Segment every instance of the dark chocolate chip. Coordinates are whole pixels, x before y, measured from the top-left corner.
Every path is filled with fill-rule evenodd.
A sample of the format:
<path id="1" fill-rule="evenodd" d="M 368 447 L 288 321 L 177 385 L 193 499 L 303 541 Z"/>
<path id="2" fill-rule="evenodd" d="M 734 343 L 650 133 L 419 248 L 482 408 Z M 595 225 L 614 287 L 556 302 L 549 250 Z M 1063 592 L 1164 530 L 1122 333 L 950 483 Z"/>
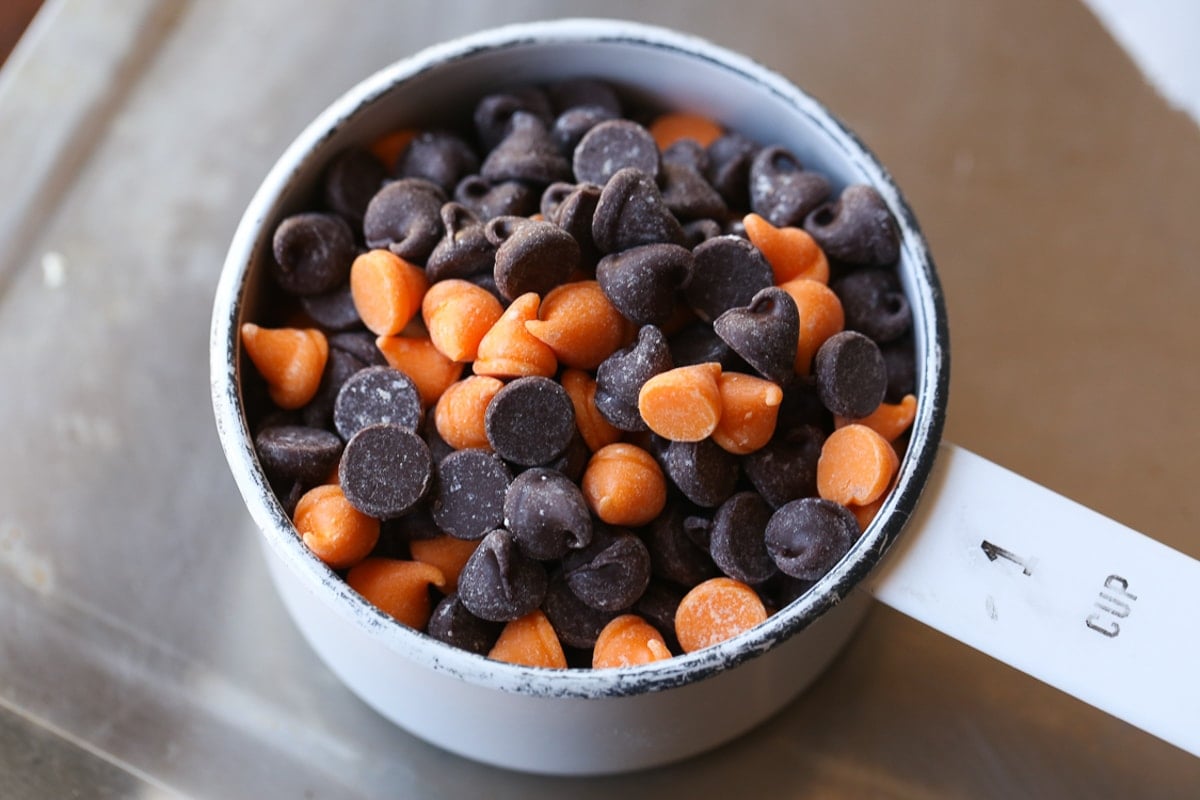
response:
<path id="1" fill-rule="evenodd" d="M 626 168 L 616 172 L 603 187 L 593 216 L 592 233 L 594 242 L 601 252 L 611 253 L 646 244 L 661 243 L 683 244 L 684 237 L 681 225 L 665 204 L 654 178 L 635 168 Z"/>
<path id="2" fill-rule="evenodd" d="M 330 291 L 346 281 L 356 253 L 353 232 L 345 220 L 335 214 L 301 213 L 286 218 L 276 227 L 273 237 L 273 260 L 270 265 L 272 275 L 283 291 L 299 295 L 316 295 Z"/>
<path id="3" fill-rule="evenodd" d="M 362 148 L 350 148 L 337 155 L 326 169 L 323 181 L 323 193 L 325 204 L 330 210 L 346 219 L 354 228 L 360 228 L 368 205 L 372 197 L 383 185 L 387 177 L 387 169 L 371 152 Z"/>
<path id="4" fill-rule="evenodd" d="M 731 348 L 764 377 L 779 383 L 787 381 L 793 374 L 799 335 L 799 320 L 797 306 L 788 293 L 773 286 L 757 292 L 747 306 L 729 309 L 713 322 L 714 330 Z"/>
<path id="5" fill-rule="evenodd" d="M 608 83 L 597 79 L 584 77 L 561 80 L 549 86 L 546 92 L 553 106 L 560 114 L 570 109 L 583 106 L 603 108 L 615 116 L 620 116 L 622 112 L 622 105 L 616 90 Z"/>
<path id="6" fill-rule="evenodd" d="M 630 608 L 639 599 L 649 583 L 651 568 L 650 553 L 641 539 L 631 532 L 619 529 L 598 528 L 590 544 L 583 549 L 570 552 L 562 560 L 563 573 L 569 587 L 584 603 L 602 611 L 615 612 Z"/>
<path id="7" fill-rule="evenodd" d="M 385 248 L 407 260 L 423 264 L 442 237 L 440 210 L 446 199 L 444 192 L 435 184 L 420 178 L 407 178 L 388 183 L 372 199 L 367 208 L 363 224 L 366 243 L 370 248 Z"/>
<path id="8" fill-rule="evenodd" d="M 512 116 L 507 135 L 486 157 L 479 172 L 489 182 L 520 181 L 544 187 L 556 181 L 571 180 L 571 168 L 569 162 L 559 151 L 541 119 L 525 112 L 517 111 Z"/>
<path id="9" fill-rule="evenodd" d="M 333 428 L 334 411 L 338 395 L 346 381 L 368 365 L 350 352 L 331 346 L 329 350 L 321 380 L 315 395 L 300 412 L 305 425 L 326 429 Z"/>
<path id="10" fill-rule="evenodd" d="M 552 184 L 545 188 L 539 201 L 539 210 L 544 220 L 557 224 L 557 216 L 558 210 L 564 200 L 576 190 L 576 184 L 560 181 Z"/>
<path id="11" fill-rule="evenodd" d="M 604 256 L 596 266 L 596 277 L 602 291 L 612 304 L 625 318 L 638 325 L 661 325 L 669 320 L 674 312 L 679 289 L 688 281 L 693 265 L 693 255 L 688 249 L 675 244 L 647 244 Z"/>
<path id="12" fill-rule="evenodd" d="M 513 380 L 498 391 L 489 403 L 485 413 L 485 429 L 487 437 L 497 454 L 509 461 L 524 466 L 535 466 L 547 464 L 562 454 L 569 444 L 576 430 L 574 408 L 565 390 L 557 381 L 540 376 L 527 376 Z"/>
<path id="13" fill-rule="evenodd" d="M 431 506 L 432 518 L 441 531 L 459 539 L 476 540 L 502 525 L 505 496 L 512 478 L 510 471 L 501 459 L 483 449 L 465 449 L 452 452 L 439 461 L 436 468 L 436 485 Z"/>
<path id="14" fill-rule="evenodd" d="M 459 576 L 458 589 L 460 599 L 469 612 L 482 619 L 495 622 L 506 622 L 522 617 L 540 606 L 545 596 L 548 584 L 548 576 L 542 564 L 522 554 L 510 533 L 502 528 L 488 533 L 468 560 Z"/>
<path id="15" fill-rule="evenodd" d="M 442 206 L 440 215 L 445 234 L 429 256 L 425 267 L 426 275 L 431 282 L 454 278 L 464 278 L 494 269 L 496 248 L 486 235 L 485 227 L 469 208 L 452 201 Z"/>
<path id="16" fill-rule="evenodd" d="M 563 453 L 557 458 L 550 462 L 546 466 L 561 473 L 577 484 L 582 478 L 592 454 L 584 439 L 577 430 Z"/>
<path id="17" fill-rule="evenodd" d="M 809 424 L 824 430 L 832 430 L 834 425 L 833 415 L 824 406 L 818 393 L 816 382 L 814 377 L 796 375 L 780 384 L 784 394 L 777 418 L 776 431 L 783 431 L 800 425 Z"/>
<path id="18" fill-rule="evenodd" d="M 873 187 L 865 185 L 853 185 L 845 188 L 836 202 L 824 204 L 810 213 L 804 223 L 804 227 L 830 259 L 857 265 L 886 265 L 894 263 L 899 258 L 899 232 L 896 222 L 881 195 Z"/>
<path id="19" fill-rule="evenodd" d="M 749 175 L 749 189 L 752 211 L 761 216 L 777 227 L 802 226 L 808 214 L 828 199 L 831 192 L 830 182 L 822 174 L 804 170 L 799 161 L 791 152 L 780 146 L 770 146 L 759 151 L 752 162 Z"/>
<path id="20" fill-rule="evenodd" d="M 481 220 L 485 221 L 498 216 L 531 216 L 537 209 L 538 193 L 534 188 L 517 181 L 504 181 L 494 185 L 478 175 L 471 175 L 462 179 L 454 190 L 454 200 L 467 208 Z"/>
<path id="21" fill-rule="evenodd" d="M 684 495 L 692 502 L 699 506 L 712 508 L 721 504 L 733 494 L 739 474 L 738 458 L 720 447 L 709 438 L 695 442 L 672 442 L 666 447 L 662 460 L 663 469 Z"/>
<path id="22" fill-rule="evenodd" d="M 860 534 L 858 523 L 853 513 L 840 504 L 825 499 L 809 497 L 793 501 L 776 510 L 766 527 L 765 544 L 770 556 L 781 571 L 795 578 L 815 581 L 827 573 L 848 551 Z"/>
<path id="23" fill-rule="evenodd" d="M 803 424 L 778 431 L 768 444 L 743 458 L 742 469 L 750 482 L 767 503 L 777 508 L 795 499 L 816 495 L 816 469 L 822 446 L 826 437 L 825 431 L 814 425 Z"/>
<path id="24" fill-rule="evenodd" d="M 573 153 L 573 169 L 577 181 L 605 185 L 617 171 L 626 168 L 636 168 L 653 180 L 657 180 L 662 162 L 656 141 L 646 128 L 628 119 L 614 119 L 599 123 L 590 129 L 579 142 Z"/>
<path id="25" fill-rule="evenodd" d="M 710 323 L 729 309 L 750 305 L 755 295 L 761 290 L 774 285 L 774 275 L 771 267 L 757 247 L 745 239 L 734 236 L 725 235 L 709 239 L 696 247 L 693 252 L 695 261 L 690 280 L 684 291 L 685 300 L 700 319 Z"/>
<path id="26" fill-rule="evenodd" d="M 478 137 L 486 150 L 492 150 L 503 141 L 510 131 L 513 116 L 518 112 L 525 112 L 538 118 L 548 125 L 554 116 L 548 99 L 543 92 L 532 89 L 528 91 L 516 91 L 508 93 L 498 93 L 484 97 L 477 105 L 474 112 L 474 121 Z"/>
<path id="27" fill-rule="evenodd" d="M 580 247 L 582 264 L 591 267 L 597 263 L 601 254 L 594 241 L 592 231 L 594 217 L 601 194 L 601 187 L 593 184 L 578 184 L 574 190 L 560 201 L 555 209 L 554 218 L 547 217 L 574 238 Z"/>
<path id="28" fill-rule="evenodd" d="M 675 163 L 663 163 L 662 168 L 662 196 L 665 204 L 672 213 L 681 220 L 691 220 L 702 218 L 724 217 L 727 212 L 726 204 L 721 196 L 707 181 L 701 172 L 694 168 Z"/>
<path id="29" fill-rule="evenodd" d="M 843 331 L 829 338 L 818 350 L 814 360 L 813 372 L 816 379 L 818 393 L 824 406 L 833 414 L 854 419 L 865 417 L 874 411 L 882 401 L 887 388 L 886 366 L 879 348 L 870 338 L 853 331 Z"/>
<path id="30" fill-rule="evenodd" d="M 913 338 L 911 333 L 879 346 L 884 359 L 887 376 L 887 388 L 884 401 L 891 403 L 899 403 L 904 396 L 915 392 L 916 378 L 916 364 Z"/>
<path id="31" fill-rule="evenodd" d="M 707 579 L 716 576 L 719 572 L 707 549 L 698 548 L 685 529 L 684 522 L 691 514 L 684 504 L 671 503 L 645 530 L 645 543 L 650 554 L 653 575 L 681 586 L 690 588 Z"/>
<path id="32" fill-rule="evenodd" d="M 497 217 L 486 224 L 485 231 L 489 239 L 498 244 L 495 255 L 494 274 L 497 287 L 503 296 L 510 301 L 528 292 L 543 295 L 563 282 L 580 263 L 580 247 L 571 235 L 553 223 L 510 217 Z"/>
<path id="33" fill-rule="evenodd" d="M 642 387 L 650 378 L 673 367 L 666 339 L 658 327 L 647 325 L 641 327 L 634 343 L 615 352 L 599 365 L 596 374 L 597 384 L 594 401 L 599 413 L 617 428 L 627 431 L 643 431 L 648 429 L 638 408 L 638 397 Z"/>
<path id="34" fill-rule="evenodd" d="M 284 478 L 310 487 L 321 482 L 331 473 L 342 453 L 343 443 L 338 436 L 329 431 L 305 426 L 285 425 L 263 428 L 254 439 L 256 451 L 265 472 L 273 479 Z"/>
<path id="35" fill-rule="evenodd" d="M 376 345 L 376 336 L 368 331 L 352 331 L 336 333 L 327 337 L 330 350 L 340 350 L 350 354 L 362 362 L 363 366 L 381 366 L 386 364 L 386 359 Z"/>
<path id="36" fill-rule="evenodd" d="M 565 111 L 556 118 L 550 132 L 551 138 L 562 154 L 571 157 L 586 134 L 598 124 L 619 118 L 611 110 L 598 106 L 576 106 Z"/>
<path id="37" fill-rule="evenodd" d="M 860 268 L 849 272 L 832 283 L 830 287 L 840 299 L 844 312 L 846 329 L 858 331 L 879 343 L 891 341 L 900 337 L 911 329 L 912 319 L 911 308 L 894 271 L 888 268 Z"/>
<path id="38" fill-rule="evenodd" d="M 734 495 L 721 505 L 712 520 L 710 550 L 713 560 L 721 571 L 730 577 L 751 585 L 762 583 L 775 574 L 777 567 L 764 543 L 764 532 L 774 511 L 756 492 L 741 492 Z"/>
<path id="39" fill-rule="evenodd" d="M 453 191 L 460 179 L 478 171 L 480 165 L 479 158 L 470 145 L 458 135 L 447 131 L 422 131 L 411 141 L 398 160 L 396 168 L 397 178 L 423 178 L 437 185 L 448 194 Z"/>
<path id="40" fill-rule="evenodd" d="M 583 648 L 593 648 L 601 630 L 620 612 L 601 611 L 583 602 L 569 587 L 564 576 L 560 572 L 551 577 L 547 591 L 541 607 L 562 643 L 570 647 Z"/>
<path id="41" fill-rule="evenodd" d="M 752 368 L 725 343 L 707 323 L 696 321 L 687 325 L 669 339 L 670 353 L 675 367 L 714 362 L 721 364 L 723 371 L 732 372 L 751 372 Z"/>
<path id="42" fill-rule="evenodd" d="M 683 225 L 683 230 L 685 237 L 685 245 L 694 249 L 698 245 L 708 240 L 722 235 L 724 231 L 720 223 L 712 219 L 697 219 Z"/>
<path id="43" fill-rule="evenodd" d="M 334 424 L 338 433 L 347 441 L 360 430 L 368 426 L 383 423 L 394 424 L 416 433 L 422 420 L 422 409 L 416 384 L 404 373 L 388 366 L 375 366 L 359 370 L 344 382 L 338 393 L 334 408 Z"/>
<path id="44" fill-rule="evenodd" d="M 639 615 L 658 630 L 673 653 L 680 653 L 680 648 L 674 631 L 674 620 L 676 612 L 685 592 L 682 588 L 655 578 L 650 581 L 645 591 L 634 606 L 633 611 Z"/>
<path id="45" fill-rule="evenodd" d="M 389 519 L 406 514 L 423 499 L 431 486 L 433 467 L 428 447 L 422 439 L 414 433 L 397 425 L 385 423 L 366 427 L 356 433 L 346 445 L 339 465 L 339 481 L 346 499 L 362 513 L 380 519 Z"/>
<path id="46" fill-rule="evenodd" d="M 509 530 L 524 553 L 532 558 L 543 561 L 561 559 L 570 550 L 586 547 L 592 540 L 592 521 L 589 508 L 578 485 L 558 471 L 544 468 L 531 468 L 517 475 L 509 486 L 503 504 L 503 525 Z"/>
<path id="47" fill-rule="evenodd" d="M 305 312 L 326 331 L 331 332 L 348 331 L 362 326 L 362 321 L 353 300 L 348 282 L 320 295 L 305 295 L 300 298 L 300 303 Z"/>
<path id="48" fill-rule="evenodd" d="M 786 607 L 809 591 L 815 582 L 792 577 L 783 572 L 778 572 L 763 585 L 755 587 L 769 613 L 775 613 Z"/>
<path id="49" fill-rule="evenodd" d="M 748 183 L 750 166 L 760 146 L 737 132 L 730 132 L 713 141 L 707 148 L 709 166 L 706 172 L 709 182 L 723 197 L 731 208 L 746 208 L 748 204 Z"/>
<path id="50" fill-rule="evenodd" d="M 502 623 L 487 621 L 476 616 L 468 610 L 457 593 L 453 593 L 443 598 L 434 608 L 425 631 L 435 639 L 458 648 L 481 655 L 486 655 L 494 645 L 503 627 Z"/>
<path id="51" fill-rule="evenodd" d="M 699 172 L 703 178 L 710 165 L 710 159 L 706 149 L 694 139 L 686 137 L 674 142 L 665 149 L 662 154 L 662 161 L 664 165 L 673 165 L 687 168 Z"/>
<path id="52" fill-rule="evenodd" d="M 421 432 L 431 453 L 431 457 L 434 464 L 440 464 L 443 459 L 456 449 L 447 444 L 436 429 L 436 405 L 428 407 Z"/>

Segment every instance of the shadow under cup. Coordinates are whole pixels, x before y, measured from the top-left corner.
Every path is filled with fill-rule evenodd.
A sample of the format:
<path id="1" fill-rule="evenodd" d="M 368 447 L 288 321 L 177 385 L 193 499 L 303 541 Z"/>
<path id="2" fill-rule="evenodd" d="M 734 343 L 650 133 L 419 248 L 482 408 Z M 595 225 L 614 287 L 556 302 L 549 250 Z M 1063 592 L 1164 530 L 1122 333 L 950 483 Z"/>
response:
<path id="1" fill-rule="evenodd" d="M 297 138 L 271 170 L 246 211 L 229 251 L 215 299 L 211 345 L 212 393 L 219 435 L 240 491 L 260 530 L 271 574 L 296 624 L 319 655 L 350 689 L 386 717 L 428 741 L 471 758 L 514 769 L 557 774 L 616 773 L 661 764 L 703 751 L 749 730 L 788 703 L 825 668 L 853 633 L 869 602 L 864 593 L 852 591 L 900 533 L 929 475 L 941 433 L 948 381 L 947 327 L 941 293 L 927 247 L 907 206 L 885 170 L 855 137 L 814 100 L 778 75 L 742 56 L 672 31 L 615 21 L 568 20 L 495 29 L 423 51 L 373 75 L 338 99 Z M 239 381 L 246 364 L 238 334 L 241 322 L 263 319 L 273 229 L 284 216 L 314 207 L 315 188 L 325 164 L 338 152 L 402 127 L 467 126 L 476 100 L 491 92 L 574 77 L 599 77 L 642 105 L 704 114 L 760 143 L 783 145 L 836 186 L 867 182 L 877 188 L 897 218 L 903 243 L 898 271 L 912 307 L 917 363 L 918 414 L 895 487 L 874 521 L 843 560 L 803 596 L 751 631 L 716 646 L 658 663 L 618 670 L 546 670 L 501 663 L 453 648 L 398 624 L 372 607 L 305 548 L 267 483 L 253 450 Z"/>

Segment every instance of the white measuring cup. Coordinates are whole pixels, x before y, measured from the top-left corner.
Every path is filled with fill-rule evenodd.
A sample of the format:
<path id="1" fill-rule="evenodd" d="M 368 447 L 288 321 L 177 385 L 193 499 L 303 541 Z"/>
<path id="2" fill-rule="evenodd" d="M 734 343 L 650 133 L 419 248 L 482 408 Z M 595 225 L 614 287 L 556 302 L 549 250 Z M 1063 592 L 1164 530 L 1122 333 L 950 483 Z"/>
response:
<path id="1" fill-rule="evenodd" d="M 1187 635 L 1195 607 L 1189 591 L 1200 582 L 1200 563 L 940 439 L 946 406 L 949 337 L 945 309 L 930 255 L 912 214 L 884 168 L 824 107 L 782 77 L 741 55 L 669 30 L 610 20 L 564 20 L 495 29 L 433 47 L 389 66 L 348 91 L 307 127 L 273 167 L 246 210 L 230 248 L 216 294 L 211 335 L 212 394 L 219 436 L 243 499 L 261 531 L 269 570 L 290 613 L 313 648 L 346 685 L 380 713 L 422 738 L 467 757 L 514 769 L 561 774 L 611 773 L 661 764 L 700 752 L 745 732 L 787 704 L 823 670 L 852 635 L 872 597 L 1194 754 L 1200 753 L 1200 650 Z M 306 208 L 324 165 L 339 151 L 401 127 L 461 118 L 471 100 L 501 89 L 585 76 L 601 78 L 654 105 L 701 112 L 759 141 L 782 144 L 839 186 L 869 182 L 885 197 L 903 232 L 898 272 L 912 305 L 917 356 L 918 414 L 894 490 L 849 554 L 807 593 L 751 631 L 713 647 L 655 664 L 619 670 L 545 670 L 497 662 L 453 648 L 396 623 L 364 601 L 305 548 L 267 483 L 254 451 L 239 385 L 245 363 L 238 335 L 241 322 L 260 318 L 274 226 L 285 216 Z"/>

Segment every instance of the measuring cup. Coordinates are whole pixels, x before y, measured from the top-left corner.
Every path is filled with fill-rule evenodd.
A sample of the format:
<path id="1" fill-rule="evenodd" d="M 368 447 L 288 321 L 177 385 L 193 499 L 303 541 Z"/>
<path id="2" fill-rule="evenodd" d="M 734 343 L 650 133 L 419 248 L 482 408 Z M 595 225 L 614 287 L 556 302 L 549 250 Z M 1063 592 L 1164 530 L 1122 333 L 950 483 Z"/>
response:
<path id="1" fill-rule="evenodd" d="M 271 576 L 300 631 L 343 683 L 380 713 L 433 744 L 501 767 L 555 774 L 611 773 L 657 765 L 698 753 L 743 733 L 783 707 L 820 674 L 851 636 L 873 597 L 1186 750 L 1200 754 L 1200 659 L 1189 637 L 1192 587 L 1200 584 L 1199 563 L 953 445 L 940 442 L 948 388 L 948 332 L 944 304 L 930 255 L 913 215 L 886 171 L 863 145 L 820 104 L 780 76 L 739 54 L 670 30 L 609 20 L 563 20 L 493 29 L 428 49 L 377 72 L 343 95 L 302 132 L 266 176 L 237 229 L 216 291 L 211 338 L 212 396 L 219 435 L 235 480 L 259 529 Z M 270 488 L 255 455 L 239 385 L 245 365 L 238 334 L 241 322 L 261 318 L 273 228 L 284 216 L 309 208 L 322 169 L 339 150 L 400 128 L 462 119 L 473 101 L 492 91 L 574 77 L 600 77 L 650 105 L 703 113 L 762 143 L 780 143 L 839 187 L 858 182 L 875 185 L 893 212 L 903 236 L 898 272 L 912 307 L 917 363 L 918 412 L 894 490 L 850 552 L 807 593 L 751 631 L 709 648 L 653 664 L 612 670 L 548 670 L 501 663 L 456 649 L 402 626 L 369 605 L 305 548 Z"/>

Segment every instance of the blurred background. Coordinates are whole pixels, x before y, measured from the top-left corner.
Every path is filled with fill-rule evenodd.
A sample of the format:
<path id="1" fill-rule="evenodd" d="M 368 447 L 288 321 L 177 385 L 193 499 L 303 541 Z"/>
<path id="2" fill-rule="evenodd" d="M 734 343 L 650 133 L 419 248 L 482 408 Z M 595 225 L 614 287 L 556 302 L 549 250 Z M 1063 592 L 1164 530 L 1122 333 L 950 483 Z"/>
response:
<path id="1" fill-rule="evenodd" d="M 821 99 L 883 159 L 916 211 L 938 264 L 949 310 L 953 360 L 947 438 L 1187 553 L 1200 557 L 1200 427 L 1196 422 L 1200 228 L 1194 219 L 1200 176 L 1196 51 L 1178 44 L 1200 30 L 1195 4 L 1068 0 L 661 2 L 398 2 L 238 3 L 231 0 L 49 0 L 0 70 L 0 342 L 0 742 L 0 798 L 93 797 L 563 797 L 1094 797 L 1195 797 L 1200 789 L 1200 761 L 880 606 L 873 609 L 859 635 L 826 675 L 780 715 L 737 742 L 687 762 L 633 775 L 582 781 L 509 774 L 437 751 L 383 721 L 340 686 L 300 639 L 268 584 L 256 536 L 219 451 L 208 400 L 207 337 L 212 291 L 239 214 L 276 157 L 313 115 L 365 75 L 426 45 L 501 23 L 564 16 L 619 16 L 670 26 L 749 54 Z M 9 0 L 0 5 L 0 55 L 8 53 L 40 3 Z"/>

